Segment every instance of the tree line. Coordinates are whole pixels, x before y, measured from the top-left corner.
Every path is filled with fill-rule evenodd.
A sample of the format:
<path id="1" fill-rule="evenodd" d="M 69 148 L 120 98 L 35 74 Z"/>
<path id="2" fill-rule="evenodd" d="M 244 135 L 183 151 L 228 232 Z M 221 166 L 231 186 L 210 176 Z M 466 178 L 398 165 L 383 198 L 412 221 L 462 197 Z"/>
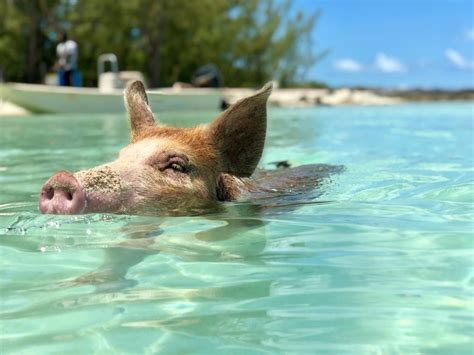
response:
<path id="1" fill-rule="evenodd" d="M 69 37 L 79 44 L 79 65 L 85 86 L 95 86 L 97 82 L 96 63 L 99 54 L 114 53 L 119 57 L 120 70 L 141 70 L 146 76 L 151 87 L 169 86 L 178 81 L 189 82 L 193 72 L 200 66 L 210 63 L 216 64 L 222 74 L 225 86 L 257 86 L 268 80 L 277 79 L 283 87 L 303 84 L 306 72 L 326 53 L 316 50 L 311 35 L 319 17 L 319 12 L 308 13 L 294 12 L 289 1 L 254 0 L 0 0 L 0 68 L 5 80 L 36 83 L 41 82 L 46 72 L 51 71 L 56 59 L 55 49 L 60 31 L 66 30 Z"/>

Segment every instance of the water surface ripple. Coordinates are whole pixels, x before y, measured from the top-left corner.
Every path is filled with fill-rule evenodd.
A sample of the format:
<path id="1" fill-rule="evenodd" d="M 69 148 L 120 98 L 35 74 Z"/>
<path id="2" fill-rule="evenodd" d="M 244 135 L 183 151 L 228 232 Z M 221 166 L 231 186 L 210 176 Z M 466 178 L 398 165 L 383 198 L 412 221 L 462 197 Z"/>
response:
<path id="1" fill-rule="evenodd" d="M 468 354 L 473 350 L 473 195 L 473 104 L 442 103 L 379 107 L 270 109 L 267 145 L 260 167 L 271 168 L 274 160 L 288 159 L 292 165 L 319 163 L 345 165 L 345 170 L 326 179 L 313 195 L 294 195 L 268 209 L 251 203 L 229 203 L 223 212 L 193 217 L 147 217 L 111 215 L 47 216 L 38 214 L 37 197 L 41 185 L 54 170 L 65 169 L 74 171 L 112 160 L 128 138 L 125 116 L 33 116 L 0 119 L 0 344 L 2 353 L 38 354 L 43 353 L 211 353 L 254 354 L 295 353 L 374 354 L 411 353 Z M 161 121 L 189 126 L 215 116 L 213 112 L 162 115 Z"/>

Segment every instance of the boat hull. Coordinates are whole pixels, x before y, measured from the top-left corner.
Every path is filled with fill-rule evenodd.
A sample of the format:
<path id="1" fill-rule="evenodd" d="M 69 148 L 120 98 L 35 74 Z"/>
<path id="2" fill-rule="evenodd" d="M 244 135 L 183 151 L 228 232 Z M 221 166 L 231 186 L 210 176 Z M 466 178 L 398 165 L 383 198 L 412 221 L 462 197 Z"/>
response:
<path id="1" fill-rule="evenodd" d="M 102 92 L 94 88 L 80 88 L 16 83 L 0 84 L 0 94 L 1 99 L 22 107 L 34 113 L 121 113 L 125 112 L 123 100 L 123 91 L 119 89 L 108 92 Z M 222 93 L 217 89 L 166 89 L 147 91 L 150 104 L 154 111 L 158 112 L 184 110 L 219 110 L 222 100 Z"/>

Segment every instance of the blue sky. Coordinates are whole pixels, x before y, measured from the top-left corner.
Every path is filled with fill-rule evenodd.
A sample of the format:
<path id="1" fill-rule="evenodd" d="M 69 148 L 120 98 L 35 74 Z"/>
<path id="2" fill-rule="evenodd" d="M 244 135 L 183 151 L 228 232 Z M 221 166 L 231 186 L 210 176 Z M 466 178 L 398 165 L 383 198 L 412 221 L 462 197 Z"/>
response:
<path id="1" fill-rule="evenodd" d="M 330 54 L 313 68 L 309 74 L 310 79 L 320 80 L 335 86 L 370 86 L 400 88 L 420 87 L 425 88 L 474 88 L 474 43 L 473 0 L 294 0 L 293 8 L 306 11 L 322 10 L 322 14 L 312 35 L 317 49 L 330 49 Z"/>

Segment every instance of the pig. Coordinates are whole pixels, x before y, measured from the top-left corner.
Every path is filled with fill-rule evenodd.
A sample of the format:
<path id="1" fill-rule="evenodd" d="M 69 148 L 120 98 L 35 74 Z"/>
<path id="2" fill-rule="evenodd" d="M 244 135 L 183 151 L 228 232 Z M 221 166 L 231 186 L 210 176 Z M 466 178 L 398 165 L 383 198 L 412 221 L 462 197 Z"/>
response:
<path id="1" fill-rule="evenodd" d="M 197 214 L 218 209 L 222 202 L 248 200 L 252 197 L 278 193 L 297 186 L 302 182 L 305 187 L 313 188 L 328 169 L 317 165 L 289 169 L 285 172 L 255 171 L 261 157 L 265 142 L 267 119 L 267 101 L 273 88 L 270 82 L 253 95 L 237 102 L 218 115 L 211 123 L 190 128 L 180 128 L 165 125 L 155 121 L 143 84 L 136 80 L 124 90 L 124 99 L 130 125 L 130 144 L 121 150 L 117 159 L 103 165 L 73 173 L 66 171 L 57 172 L 42 186 L 39 199 L 39 209 L 44 214 L 57 214 L 113 213 L 143 215 L 176 215 Z"/>

